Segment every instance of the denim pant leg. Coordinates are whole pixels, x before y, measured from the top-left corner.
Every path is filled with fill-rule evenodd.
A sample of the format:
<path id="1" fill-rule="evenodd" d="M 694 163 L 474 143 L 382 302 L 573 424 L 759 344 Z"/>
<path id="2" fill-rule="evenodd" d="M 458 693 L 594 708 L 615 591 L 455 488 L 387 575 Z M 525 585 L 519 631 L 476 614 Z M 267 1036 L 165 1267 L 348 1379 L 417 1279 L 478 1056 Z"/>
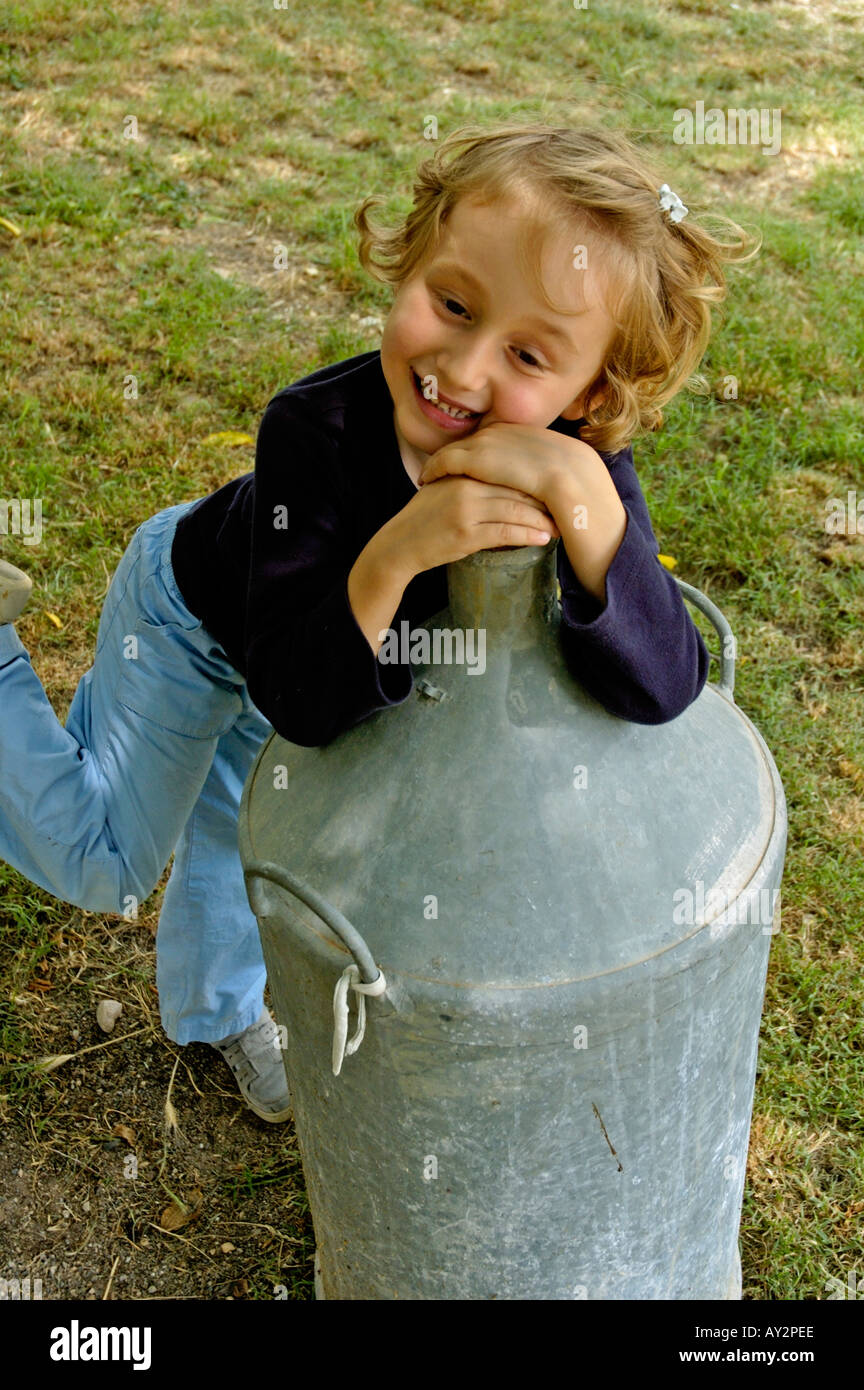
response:
<path id="1" fill-rule="evenodd" d="M 266 974 L 256 919 L 249 907 L 238 846 L 239 805 L 245 782 L 261 744 L 273 730 L 244 693 L 246 710 L 219 740 L 211 769 L 176 847 L 172 873 L 165 892 L 157 933 L 157 982 L 162 1023 L 167 1035 L 178 1043 L 213 1042 L 250 1026 L 261 1015 Z"/>
<path id="2" fill-rule="evenodd" d="M 13 625 L 0 625 L 0 857 L 55 896 L 94 912 L 127 913 L 152 892 L 208 779 L 220 740 L 251 707 L 244 681 L 214 639 L 185 606 L 174 581 L 169 554 L 177 521 L 192 502 L 160 511 L 137 529 L 113 578 L 102 610 L 94 664 L 80 681 L 64 728 L 58 721 Z M 221 923 L 220 906 L 212 904 L 211 920 Z"/>

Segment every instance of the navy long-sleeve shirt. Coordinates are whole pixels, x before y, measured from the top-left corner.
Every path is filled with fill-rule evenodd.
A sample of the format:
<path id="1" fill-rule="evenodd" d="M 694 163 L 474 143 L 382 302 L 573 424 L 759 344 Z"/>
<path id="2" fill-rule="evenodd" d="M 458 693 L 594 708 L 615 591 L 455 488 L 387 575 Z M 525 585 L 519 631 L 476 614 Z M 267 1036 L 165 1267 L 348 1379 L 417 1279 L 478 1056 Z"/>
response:
<path id="1" fill-rule="evenodd" d="M 417 493 L 403 463 L 393 422 L 393 405 L 376 350 L 319 370 L 278 393 L 267 406 L 259 429 L 254 470 L 198 501 L 178 523 L 171 553 L 175 578 L 184 600 L 244 677 L 253 703 L 282 737 L 299 744 L 317 747 L 376 711 L 403 702 L 414 686 L 410 664 L 379 663 L 354 617 L 347 591 L 348 572 L 371 537 Z M 569 670 L 609 712 L 636 723 L 659 724 L 675 718 L 698 696 L 707 678 L 709 657 L 672 577 L 657 560 L 658 548 L 629 448 L 603 457 L 628 516 L 625 534 L 607 573 L 605 607 L 578 582 L 561 543 L 556 550 L 561 591 L 561 643 Z M 446 565 L 418 574 L 407 587 L 391 626 L 420 624 L 447 606 Z M 559 418 L 548 427 L 577 439 L 580 422 Z"/>

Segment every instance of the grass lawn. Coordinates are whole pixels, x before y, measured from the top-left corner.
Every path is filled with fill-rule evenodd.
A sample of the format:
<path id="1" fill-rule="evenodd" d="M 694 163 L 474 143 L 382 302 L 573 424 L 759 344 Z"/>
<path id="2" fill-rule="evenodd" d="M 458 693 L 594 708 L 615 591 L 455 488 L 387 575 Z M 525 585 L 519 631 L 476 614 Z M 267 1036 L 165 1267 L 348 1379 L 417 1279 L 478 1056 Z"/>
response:
<path id="1" fill-rule="evenodd" d="M 212 440 L 228 430 L 253 437 L 269 397 L 314 367 L 376 347 L 389 297 L 358 268 L 350 220 L 360 198 L 378 190 L 403 209 L 432 115 L 442 136 L 463 123 L 514 117 L 566 124 L 602 118 L 643 142 L 691 209 L 723 210 L 765 238 L 759 259 L 730 275 L 730 296 L 702 368 L 709 389 L 674 401 L 660 434 L 637 442 L 634 454 L 662 551 L 677 558 L 677 573 L 718 602 L 738 636 L 737 702 L 765 736 L 786 787 L 790 824 L 780 934 L 772 941 L 742 1232 L 745 1299 L 824 1299 L 828 1279 L 864 1278 L 864 1009 L 864 534 L 826 532 L 827 499 L 864 494 L 861 325 L 864 321 L 864 129 L 861 121 L 864 15 L 855 0 L 671 1 L 662 5 L 444 0 L 261 3 L 12 1 L 0 17 L 3 158 L 0 167 L 0 498 L 42 498 L 42 541 L 2 536 L 0 554 L 30 571 L 37 591 L 18 628 L 61 718 L 93 654 L 101 599 L 134 528 L 159 508 L 209 492 L 253 466 L 253 444 Z M 9 1196 L 0 1214 L 0 1273 L 42 1276 L 45 1297 L 273 1298 L 310 1298 L 312 1231 L 292 1129 L 262 1125 L 240 1103 L 221 1061 L 204 1047 L 178 1049 L 161 1034 L 155 993 L 153 940 L 164 881 L 132 922 L 66 907 L 0 863 L 0 1108 Z M 780 109 L 783 141 L 776 156 L 747 145 L 675 145 L 672 112 L 702 100 L 708 107 Z M 115 1040 L 95 1029 L 95 1001 L 108 994 L 125 1004 Z M 77 1054 L 49 1071 L 37 1058 Z"/>

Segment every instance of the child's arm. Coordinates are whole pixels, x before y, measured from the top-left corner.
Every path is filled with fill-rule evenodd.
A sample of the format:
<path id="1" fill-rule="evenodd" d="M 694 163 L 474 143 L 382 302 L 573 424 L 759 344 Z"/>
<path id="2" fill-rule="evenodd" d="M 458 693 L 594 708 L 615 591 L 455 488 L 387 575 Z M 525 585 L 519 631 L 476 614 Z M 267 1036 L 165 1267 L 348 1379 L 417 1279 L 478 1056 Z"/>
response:
<path id="1" fill-rule="evenodd" d="M 547 511 L 533 498 L 506 486 L 488 484 L 469 478 L 453 478 L 423 488 L 373 536 L 356 560 L 348 578 L 348 594 L 354 616 L 375 654 L 380 650 L 383 629 L 388 628 L 409 583 L 417 576 L 487 547 L 543 545 L 558 531 Z"/>
<path id="2" fill-rule="evenodd" d="M 659 549 L 628 447 L 617 454 L 603 458 L 618 493 L 626 517 L 626 528 L 603 580 L 603 600 L 579 582 L 563 545 L 558 549 L 558 574 L 562 592 L 562 649 L 572 673 L 608 711 L 633 722 L 659 725 L 678 716 L 699 696 L 708 677 L 709 654 L 689 614 L 675 580 L 657 559 Z"/>
<path id="3" fill-rule="evenodd" d="M 467 475 L 526 489 L 546 506 L 560 529 L 558 568 L 562 591 L 562 647 L 571 672 L 609 712 L 637 723 L 658 724 L 674 719 L 698 696 L 707 679 L 709 656 L 673 579 L 657 560 L 658 547 L 628 448 L 606 459 L 579 439 L 575 427 L 561 420 L 547 430 L 498 423 L 439 450 L 425 465 L 420 479 L 427 487 L 446 476 Z"/>
<path id="4" fill-rule="evenodd" d="M 415 493 L 400 465 L 396 480 L 371 450 L 339 448 L 338 428 L 331 435 L 327 420 L 313 417 L 295 400 L 276 399 L 267 407 L 259 429 L 251 523 L 250 567 L 245 612 L 243 671 L 252 701 L 285 739 L 307 746 L 319 746 L 376 711 L 403 702 L 414 685 L 410 664 L 378 662 L 379 634 L 397 616 L 421 622 L 447 605 L 445 563 L 486 546 L 542 544 L 556 528 L 540 504 L 511 488 L 460 477 Z"/>

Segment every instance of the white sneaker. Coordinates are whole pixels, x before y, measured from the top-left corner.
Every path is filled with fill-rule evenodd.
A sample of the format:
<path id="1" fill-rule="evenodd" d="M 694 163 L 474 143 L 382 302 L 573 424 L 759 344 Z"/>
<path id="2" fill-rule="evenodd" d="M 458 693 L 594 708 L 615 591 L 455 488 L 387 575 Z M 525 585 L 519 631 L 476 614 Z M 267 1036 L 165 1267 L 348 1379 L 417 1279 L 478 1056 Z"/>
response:
<path id="1" fill-rule="evenodd" d="M 293 1110 L 290 1093 L 288 1089 L 277 1027 L 269 1012 L 265 1009 L 256 1023 L 239 1034 L 230 1035 L 218 1042 L 209 1044 L 224 1057 L 234 1074 L 241 1092 L 250 1108 L 263 1120 L 273 1123 L 283 1122 L 291 1116 Z"/>
<path id="2" fill-rule="evenodd" d="M 20 615 L 29 600 L 32 590 L 32 582 L 25 573 L 8 562 L 0 559 L 0 624 L 13 623 Z"/>

